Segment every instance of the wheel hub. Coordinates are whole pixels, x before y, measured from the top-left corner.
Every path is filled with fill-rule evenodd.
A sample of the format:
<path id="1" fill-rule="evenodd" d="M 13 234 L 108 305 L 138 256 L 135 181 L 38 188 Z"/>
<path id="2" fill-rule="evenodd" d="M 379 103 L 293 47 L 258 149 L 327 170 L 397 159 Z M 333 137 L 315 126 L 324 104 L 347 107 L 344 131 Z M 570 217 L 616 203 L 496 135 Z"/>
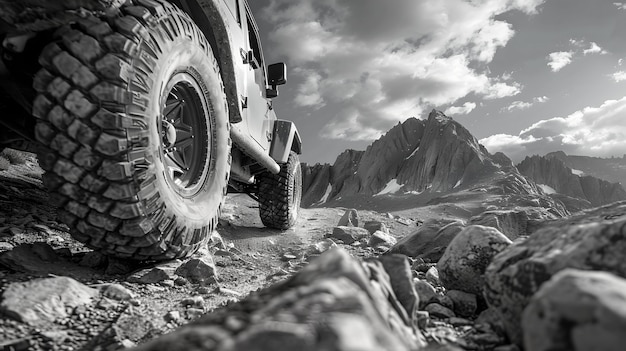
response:
<path id="1" fill-rule="evenodd" d="M 207 175 L 210 159 L 211 135 L 207 117 L 211 112 L 203 102 L 201 96 L 202 90 L 193 77 L 185 73 L 178 73 L 171 78 L 166 89 L 166 95 L 162 99 L 162 109 L 159 124 L 159 133 L 161 140 L 161 156 L 164 162 L 166 178 L 170 185 L 183 197 L 192 196 L 202 188 L 203 178 Z"/>
<path id="2" fill-rule="evenodd" d="M 164 120 L 162 124 L 162 133 L 163 145 L 166 149 L 171 147 L 176 143 L 177 135 L 176 127 L 171 123 L 166 120 Z"/>

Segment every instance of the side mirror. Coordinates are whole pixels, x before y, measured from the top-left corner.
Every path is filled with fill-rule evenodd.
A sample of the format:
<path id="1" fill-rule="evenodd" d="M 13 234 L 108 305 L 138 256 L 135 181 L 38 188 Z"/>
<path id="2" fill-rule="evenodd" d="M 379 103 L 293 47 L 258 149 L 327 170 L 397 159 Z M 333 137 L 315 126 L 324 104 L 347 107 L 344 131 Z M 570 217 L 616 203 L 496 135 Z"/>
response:
<path id="1" fill-rule="evenodd" d="M 287 69 L 285 63 L 276 63 L 268 66 L 268 83 L 274 90 L 276 86 L 286 84 L 287 80 Z"/>

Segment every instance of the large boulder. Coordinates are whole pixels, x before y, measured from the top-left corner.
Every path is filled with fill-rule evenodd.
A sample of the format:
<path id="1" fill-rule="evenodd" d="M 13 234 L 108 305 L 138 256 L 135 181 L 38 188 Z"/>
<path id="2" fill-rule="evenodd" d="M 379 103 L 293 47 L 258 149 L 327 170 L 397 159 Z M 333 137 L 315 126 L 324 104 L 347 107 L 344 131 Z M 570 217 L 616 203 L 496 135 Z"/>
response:
<path id="1" fill-rule="evenodd" d="M 420 332 L 414 327 L 417 323 L 415 312 L 406 310 L 417 307 L 419 299 L 405 289 L 412 285 L 407 258 L 392 257 L 379 261 L 375 259 L 362 263 L 350 257 L 348 253 L 340 249 L 331 249 L 286 281 L 253 293 L 242 301 L 231 304 L 196 320 L 190 324 L 137 348 L 136 351 L 157 350 L 261 350 L 296 349 L 304 351 L 323 350 L 418 350 L 426 345 Z M 393 289 L 403 289 L 403 298 Z"/>
<path id="2" fill-rule="evenodd" d="M 470 219 L 469 224 L 493 227 L 508 237 L 509 239 L 514 240 L 521 236 L 526 236 L 531 234 L 537 227 L 538 223 L 548 220 L 557 219 L 558 217 L 547 209 L 543 207 L 531 207 L 519 208 L 512 209 L 486 211 Z"/>
<path id="3" fill-rule="evenodd" d="M 348 226 L 341 226 L 333 228 L 333 232 L 329 234 L 328 237 L 340 240 L 345 244 L 351 244 L 358 240 L 366 238 L 370 235 L 368 230 L 363 228 Z"/>
<path id="4" fill-rule="evenodd" d="M 69 277 L 56 277 L 52 278 L 37 279 L 22 283 L 10 283 L 2 295 L 2 301 L 0 305 L 0 312 L 18 321 L 33 325 L 54 321 L 68 316 L 68 312 L 79 306 L 90 304 L 93 298 L 99 295 L 99 291 L 84 285 Z"/>
<path id="5" fill-rule="evenodd" d="M 573 268 L 587 270 L 604 270 L 626 278 L 626 266 L 624 256 L 626 249 L 626 202 L 622 202 L 584 212 L 569 218 L 550 222 L 545 227 L 538 230 L 526 240 L 517 242 L 495 257 L 487 269 L 484 295 L 489 305 L 499 313 L 510 339 L 518 345 L 522 345 L 521 318 L 522 312 L 538 289 L 556 273 L 566 268 Z"/>
<path id="6" fill-rule="evenodd" d="M 390 253 L 394 253 L 403 254 L 415 258 L 427 258 L 433 261 L 437 261 L 442 255 L 448 245 L 454 238 L 464 227 L 464 222 L 460 220 L 446 219 L 433 219 L 427 221 L 416 230 L 398 241 L 398 243 L 391 248 Z"/>
<path id="7" fill-rule="evenodd" d="M 474 225 L 467 227 L 460 232 L 448 246 L 446 250 L 437 265 L 441 282 L 446 289 L 453 290 L 458 290 L 476 295 L 480 295 L 482 291 L 484 282 L 484 274 L 486 269 L 493 257 L 509 246 L 512 242 L 507 237 L 494 228 Z"/>
<path id="8" fill-rule="evenodd" d="M 588 271 L 565 269 L 555 275 L 538 290 L 524 311 L 522 321 L 525 349 L 533 351 L 588 351 L 592 350 L 611 351 L 620 351 L 626 348 L 626 280 L 606 272 Z"/>

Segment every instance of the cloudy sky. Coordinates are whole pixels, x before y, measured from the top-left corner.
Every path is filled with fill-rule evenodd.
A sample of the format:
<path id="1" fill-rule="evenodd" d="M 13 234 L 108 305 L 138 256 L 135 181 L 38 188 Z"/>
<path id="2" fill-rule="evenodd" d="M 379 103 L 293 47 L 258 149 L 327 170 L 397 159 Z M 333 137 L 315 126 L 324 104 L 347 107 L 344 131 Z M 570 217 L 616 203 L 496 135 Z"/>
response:
<path id="1" fill-rule="evenodd" d="M 394 125 L 411 117 L 425 118 L 433 107 L 442 110 L 469 129 L 492 152 L 503 151 L 517 162 L 525 156 L 562 150 L 568 153 L 597 156 L 621 156 L 626 154 L 626 3 L 598 0 L 248 0 L 262 32 L 265 57 L 268 63 L 283 61 L 289 66 L 289 83 L 281 89 L 275 104 L 279 117 L 295 121 L 304 139 L 304 162 L 333 162 L 337 155 L 346 148 L 362 149 Z"/>

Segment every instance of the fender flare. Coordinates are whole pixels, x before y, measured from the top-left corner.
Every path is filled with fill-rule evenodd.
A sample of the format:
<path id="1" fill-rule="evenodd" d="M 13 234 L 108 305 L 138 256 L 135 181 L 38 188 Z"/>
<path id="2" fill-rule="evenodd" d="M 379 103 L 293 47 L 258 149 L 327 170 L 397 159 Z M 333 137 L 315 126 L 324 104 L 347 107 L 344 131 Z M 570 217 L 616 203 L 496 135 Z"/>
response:
<path id="1" fill-rule="evenodd" d="M 216 0 L 172 0 L 171 2 L 178 6 L 190 16 L 201 30 L 211 45 L 219 65 L 221 73 L 228 104 L 229 114 L 229 119 L 231 123 L 237 123 L 242 121 L 240 106 L 236 84 L 235 69 L 233 65 L 233 60 L 239 58 L 233 58 L 232 54 L 231 41 L 226 23 L 223 20 L 224 13 L 220 12 L 220 7 L 216 4 Z"/>
<path id="2" fill-rule="evenodd" d="M 284 163 L 288 161 L 290 151 L 294 151 L 298 154 L 302 154 L 302 143 L 300 135 L 294 123 L 290 121 L 282 120 L 275 120 L 273 123 L 273 129 L 272 140 L 270 150 L 270 156 L 279 164 Z"/>

